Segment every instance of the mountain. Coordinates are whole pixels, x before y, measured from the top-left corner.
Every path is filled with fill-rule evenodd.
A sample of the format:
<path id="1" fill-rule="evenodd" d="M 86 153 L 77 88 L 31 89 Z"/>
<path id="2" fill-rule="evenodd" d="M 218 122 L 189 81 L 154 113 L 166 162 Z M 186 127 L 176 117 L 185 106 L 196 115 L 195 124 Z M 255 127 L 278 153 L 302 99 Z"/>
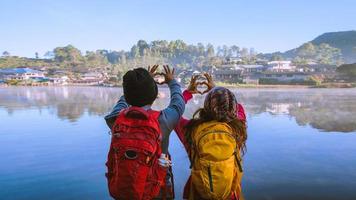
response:
<path id="1" fill-rule="evenodd" d="M 329 44 L 331 48 L 336 48 L 340 50 L 341 56 L 346 63 L 356 63 L 356 31 L 352 30 L 353 31 L 349 31 L 331 32 L 325 33 L 308 42 L 307 42 L 300 46 L 296 48 L 289 50 L 285 52 L 277 52 L 269 54 L 265 54 L 266 57 L 271 58 L 274 56 L 280 56 L 287 59 L 295 59 L 296 57 L 304 54 L 305 57 L 312 57 L 313 49 L 318 47 L 322 44 L 323 48 L 325 48 L 325 44 Z M 314 45 L 314 47 L 311 46 Z"/>
<path id="2" fill-rule="evenodd" d="M 313 40 L 310 42 L 315 45 L 319 45 L 323 43 L 329 44 L 331 46 L 340 49 L 343 57 L 346 62 L 356 62 L 356 31 L 343 31 L 339 32 L 333 32 L 325 33 L 317 37 Z"/>

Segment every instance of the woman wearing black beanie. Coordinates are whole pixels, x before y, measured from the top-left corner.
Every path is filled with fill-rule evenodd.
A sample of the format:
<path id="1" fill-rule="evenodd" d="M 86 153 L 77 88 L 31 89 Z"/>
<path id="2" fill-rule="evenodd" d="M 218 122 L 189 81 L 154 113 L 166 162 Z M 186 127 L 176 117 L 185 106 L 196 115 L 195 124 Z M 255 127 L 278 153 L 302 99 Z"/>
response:
<path id="1" fill-rule="evenodd" d="M 136 68 L 136 69 L 128 71 L 123 77 L 123 88 L 124 94 L 126 101 L 129 105 L 141 107 L 147 105 L 151 105 L 157 97 L 158 93 L 158 90 L 157 85 L 150 73 L 145 69 L 143 68 Z"/>
<path id="2" fill-rule="evenodd" d="M 106 122 L 111 129 L 120 111 L 131 106 L 135 106 L 140 107 L 146 110 L 151 110 L 151 106 L 156 98 L 158 93 L 157 83 L 154 81 L 153 77 L 158 66 L 157 64 L 148 70 L 142 68 L 138 68 L 128 71 L 123 77 L 123 90 L 124 94 L 117 103 L 110 114 L 105 117 Z M 163 66 L 166 73 L 161 73 L 165 80 L 164 82 L 158 84 L 167 84 L 170 90 L 170 102 L 168 107 L 161 111 L 158 120 L 162 136 L 161 148 L 163 155 L 168 153 L 169 136 L 185 110 L 185 104 L 180 86 L 174 77 L 174 69 L 172 70 L 167 66 Z M 169 190 L 161 191 L 161 194 L 165 194 L 165 199 L 173 199 L 174 197 L 172 183 L 169 178 L 172 177 L 171 171 L 167 171 L 165 184 Z M 159 200 L 162 197 L 158 197 Z"/>

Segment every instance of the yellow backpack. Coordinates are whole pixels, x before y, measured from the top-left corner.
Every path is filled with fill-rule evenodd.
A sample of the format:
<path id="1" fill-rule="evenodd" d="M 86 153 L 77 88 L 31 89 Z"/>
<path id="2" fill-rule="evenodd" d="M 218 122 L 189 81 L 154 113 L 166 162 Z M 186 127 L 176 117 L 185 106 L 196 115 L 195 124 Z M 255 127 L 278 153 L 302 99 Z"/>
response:
<path id="1" fill-rule="evenodd" d="M 231 199 L 231 195 L 235 195 L 239 198 L 241 191 L 242 168 L 240 154 L 239 150 L 237 146 L 236 137 L 231 128 L 227 123 L 213 121 L 204 123 L 198 126 L 192 134 L 192 151 L 190 155 L 191 165 L 191 183 L 189 199 L 196 199 L 197 195 L 201 199 L 209 199 L 220 200 Z"/>

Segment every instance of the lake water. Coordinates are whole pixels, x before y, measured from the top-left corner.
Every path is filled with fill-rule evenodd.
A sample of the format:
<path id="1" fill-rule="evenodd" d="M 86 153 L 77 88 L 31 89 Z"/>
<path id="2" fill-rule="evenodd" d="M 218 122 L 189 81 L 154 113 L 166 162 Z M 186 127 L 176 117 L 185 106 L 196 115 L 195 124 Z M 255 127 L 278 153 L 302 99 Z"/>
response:
<path id="1" fill-rule="evenodd" d="M 240 103 L 244 105 L 248 118 L 248 133 L 247 152 L 244 158 L 243 192 L 246 199 L 340 199 L 356 199 L 356 89 L 239 89 L 234 90 Z M 109 112 L 123 91 L 119 88 L 81 87 L 10 87 L 0 89 L 0 199 L 110 199 L 107 189 L 105 175 L 105 164 L 110 138 L 109 131 L 103 119 L 104 115 Z M 170 139 L 170 151 L 173 156 L 176 196 L 181 199 L 182 188 L 189 173 L 188 159 L 182 146 L 173 132 Z M 185 116 L 189 117 L 202 103 L 204 97 L 198 95 L 187 105 Z M 163 109 L 168 103 L 167 89 L 159 89 L 167 97 L 156 100 L 154 108 Z"/>

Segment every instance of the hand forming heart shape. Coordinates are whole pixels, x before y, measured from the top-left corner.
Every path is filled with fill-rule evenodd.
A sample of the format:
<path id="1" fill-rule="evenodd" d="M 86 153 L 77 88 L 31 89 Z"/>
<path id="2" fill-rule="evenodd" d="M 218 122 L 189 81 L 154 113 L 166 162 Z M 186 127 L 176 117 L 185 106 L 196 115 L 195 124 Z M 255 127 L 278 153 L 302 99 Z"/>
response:
<path id="1" fill-rule="evenodd" d="M 202 95 L 209 92 L 210 91 L 208 85 L 206 81 L 202 81 L 204 82 L 196 82 L 196 87 L 197 85 L 196 90 L 196 92 L 200 94 L 201 95 Z M 204 90 L 199 90 L 202 88 Z"/>
<path id="2" fill-rule="evenodd" d="M 211 75 L 207 73 L 195 75 L 192 76 L 188 87 L 187 90 L 191 92 L 191 94 L 200 94 L 202 95 L 209 92 L 215 85 L 214 83 Z M 197 88 L 205 88 L 206 86 L 206 89 L 204 90 L 200 90 Z"/>
<path id="3" fill-rule="evenodd" d="M 160 85 L 164 84 L 165 82 L 165 76 L 164 76 L 165 74 L 160 72 L 156 72 L 155 74 L 154 72 L 153 78 L 156 83 Z"/>

